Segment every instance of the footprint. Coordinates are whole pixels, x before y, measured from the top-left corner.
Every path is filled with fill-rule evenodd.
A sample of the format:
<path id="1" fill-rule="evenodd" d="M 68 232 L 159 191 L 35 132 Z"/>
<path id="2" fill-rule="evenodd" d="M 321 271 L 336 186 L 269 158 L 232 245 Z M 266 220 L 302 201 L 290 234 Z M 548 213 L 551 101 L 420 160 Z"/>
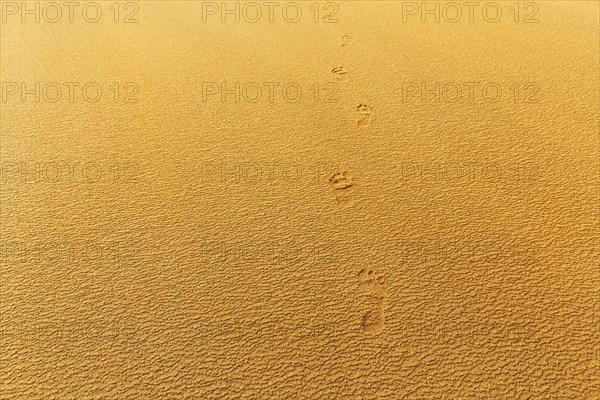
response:
<path id="1" fill-rule="evenodd" d="M 380 333 L 383 329 L 385 320 L 384 314 L 382 306 L 377 306 L 374 310 L 367 312 L 363 317 L 361 324 L 362 329 L 364 333 L 371 334 L 376 334 Z"/>
<path id="2" fill-rule="evenodd" d="M 358 275 L 359 279 L 359 285 L 363 291 L 370 295 L 381 299 L 385 299 L 386 295 L 386 290 L 385 277 L 382 275 L 376 274 L 372 268 L 365 268 L 360 271 Z"/>
<path id="3" fill-rule="evenodd" d="M 351 43 L 353 39 L 352 37 L 348 35 L 344 35 L 342 38 L 342 42 L 341 46 L 344 47 L 350 46 Z"/>
<path id="4" fill-rule="evenodd" d="M 329 180 L 330 184 L 337 190 L 342 190 L 347 189 L 353 186 L 353 178 L 351 174 L 347 171 L 342 171 L 344 172 L 339 172 L 334 174 Z"/>
<path id="5" fill-rule="evenodd" d="M 342 171 L 344 172 L 339 172 L 333 175 L 329 180 L 330 183 L 335 190 L 337 204 L 342 208 L 348 208 L 353 207 L 355 203 L 354 198 L 353 188 L 354 182 L 352 175 L 346 171 Z"/>
<path id="6" fill-rule="evenodd" d="M 359 127 L 366 127 L 370 126 L 373 116 L 373 108 L 365 104 L 359 104 L 357 107 L 357 113 L 359 114 L 360 118 L 357 123 L 358 128 Z"/>
<path id="7" fill-rule="evenodd" d="M 373 300 L 374 298 L 374 303 L 369 311 L 364 314 L 361 323 L 361 327 L 364 333 L 371 334 L 376 334 L 381 332 L 384 326 L 385 318 L 384 306 L 387 295 L 386 285 L 384 276 L 376 273 L 372 268 L 365 268 L 358 273 L 359 287 L 364 295 Z"/>
<path id="8" fill-rule="evenodd" d="M 334 68 L 331 72 L 336 76 L 337 81 L 342 82 L 347 82 L 349 81 L 348 76 L 348 72 L 346 68 L 342 66 Z"/>
<path id="9" fill-rule="evenodd" d="M 354 207 L 355 203 L 354 197 L 352 192 L 350 191 L 337 191 L 336 196 L 336 200 L 338 205 L 342 208 L 350 208 Z"/>

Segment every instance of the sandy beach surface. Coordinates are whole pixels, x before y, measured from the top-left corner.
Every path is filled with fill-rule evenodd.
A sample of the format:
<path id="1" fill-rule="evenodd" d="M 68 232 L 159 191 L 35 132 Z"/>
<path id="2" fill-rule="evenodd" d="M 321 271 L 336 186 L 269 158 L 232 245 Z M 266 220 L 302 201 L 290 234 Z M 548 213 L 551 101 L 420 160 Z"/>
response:
<path id="1" fill-rule="evenodd" d="M 14 2 L 0 1 L 1 136 L 0 227 L 1 399 L 189 399 L 592 400 L 600 398 L 599 331 L 600 243 L 600 57 L 598 1 L 472 2 L 336 1 L 221 2 L 183 1 Z"/>

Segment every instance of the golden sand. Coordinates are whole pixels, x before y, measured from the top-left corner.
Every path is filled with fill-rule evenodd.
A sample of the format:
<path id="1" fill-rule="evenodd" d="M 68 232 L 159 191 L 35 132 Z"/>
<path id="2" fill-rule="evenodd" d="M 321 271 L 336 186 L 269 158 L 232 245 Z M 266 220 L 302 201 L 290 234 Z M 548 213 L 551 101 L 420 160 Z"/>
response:
<path id="1" fill-rule="evenodd" d="M 467 2 L 338 1 L 334 2 L 220 2 L 166 1 L 53 3 L 1 1 L 1 221 L 0 306 L 1 318 L 0 399 L 211 399 L 594 400 L 600 398 L 598 310 L 600 280 L 599 1 Z"/>

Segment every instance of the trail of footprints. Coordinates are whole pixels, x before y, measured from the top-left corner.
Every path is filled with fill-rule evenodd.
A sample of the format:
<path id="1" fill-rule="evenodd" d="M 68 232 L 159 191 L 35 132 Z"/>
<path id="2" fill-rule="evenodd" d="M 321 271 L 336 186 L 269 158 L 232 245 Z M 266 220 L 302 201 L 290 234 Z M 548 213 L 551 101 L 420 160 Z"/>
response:
<path id="1" fill-rule="evenodd" d="M 361 270 L 358 274 L 358 285 L 360 294 L 368 301 L 369 309 L 362 317 L 360 325 L 363 333 L 371 335 L 380 333 L 384 327 L 385 319 L 385 304 L 387 297 L 387 290 L 384 276 L 375 272 L 372 268 L 368 267 Z M 336 194 L 336 200 L 339 206 L 343 208 L 348 208 L 354 206 L 354 177 L 347 171 L 342 171 L 334 174 L 329 180 Z M 372 107 L 366 104 L 362 103 L 357 106 L 356 111 L 358 115 L 358 119 L 356 124 L 358 128 L 365 128 L 370 126 L 372 122 L 374 113 Z M 342 66 L 337 66 L 331 71 L 338 82 L 343 83 L 349 81 L 348 70 Z M 349 34 L 342 37 L 341 47 L 347 47 L 351 45 L 353 39 Z"/>
<path id="2" fill-rule="evenodd" d="M 330 179 L 330 183 L 336 191 L 336 200 L 339 206 L 343 208 L 348 208 L 354 206 L 353 185 L 353 179 L 349 172 L 344 171 L 334 174 Z M 356 107 L 356 113 L 358 114 L 357 127 L 362 128 L 370 126 L 373 118 L 374 113 L 372 107 L 366 104 L 362 103 Z M 332 69 L 332 72 L 338 82 L 349 82 L 348 70 L 343 66 L 339 66 Z M 343 35 L 341 46 L 347 47 L 351 45 L 353 38 L 348 35 Z"/>
<path id="3" fill-rule="evenodd" d="M 365 313 L 362 318 L 361 325 L 362 331 L 367 334 L 376 334 L 381 332 L 384 326 L 385 320 L 385 304 L 387 297 L 387 290 L 384 276 L 376 273 L 373 269 L 369 267 L 361 270 L 358 275 L 358 283 L 360 291 L 369 301 L 370 310 Z"/>
<path id="4" fill-rule="evenodd" d="M 372 108 L 368 105 L 360 103 L 357 107 L 356 111 L 358 115 L 357 127 L 362 128 L 369 127 L 372 121 L 374 113 Z M 339 66 L 332 69 L 331 73 L 332 72 L 338 82 L 344 83 L 349 81 L 348 70 L 343 66 Z M 343 35 L 342 40 L 341 46 L 346 47 L 350 46 L 353 40 L 352 36 L 347 35 Z"/>

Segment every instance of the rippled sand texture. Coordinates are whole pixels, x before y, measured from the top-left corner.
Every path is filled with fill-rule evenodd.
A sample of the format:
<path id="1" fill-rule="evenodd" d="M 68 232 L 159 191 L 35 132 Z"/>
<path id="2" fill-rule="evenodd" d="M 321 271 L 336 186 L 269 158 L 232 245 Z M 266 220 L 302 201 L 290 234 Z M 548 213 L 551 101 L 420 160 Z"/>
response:
<path id="1" fill-rule="evenodd" d="M 39 24 L 2 2 L 1 35 L 1 223 L 0 304 L 2 333 L 0 369 L 2 399 L 437 399 L 464 400 L 563 399 L 600 399 L 598 314 L 599 264 L 599 3 L 595 1 L 540 1 L 536 3 L 497 1 L 503 11 L 497 23 L 478 6 L 470 23 L 466 6 L 459 21 L 448 7 L 438 23 L 399 1 L 339 1 L 337 5 L 300 1 L 300 22 L 288 22 L 282 15 L 282 1 L 269 22 L 268 7 L 258 1 L 263 17 L 253 24 L 254 10 L 244 3 L 239 23 L 230 14 L 222 23 L 219 3 L 148 1 L 120 5 L 116 23 L 113 2 L 98 2 L 103 13 L 97 23 L 87 22 L 76 7 L 73 22 L 65 15 L 53 24 L 54 10 L 46 7 Z M 294 20 L 294 9 L 288 5 L 286 18 Z"/>

